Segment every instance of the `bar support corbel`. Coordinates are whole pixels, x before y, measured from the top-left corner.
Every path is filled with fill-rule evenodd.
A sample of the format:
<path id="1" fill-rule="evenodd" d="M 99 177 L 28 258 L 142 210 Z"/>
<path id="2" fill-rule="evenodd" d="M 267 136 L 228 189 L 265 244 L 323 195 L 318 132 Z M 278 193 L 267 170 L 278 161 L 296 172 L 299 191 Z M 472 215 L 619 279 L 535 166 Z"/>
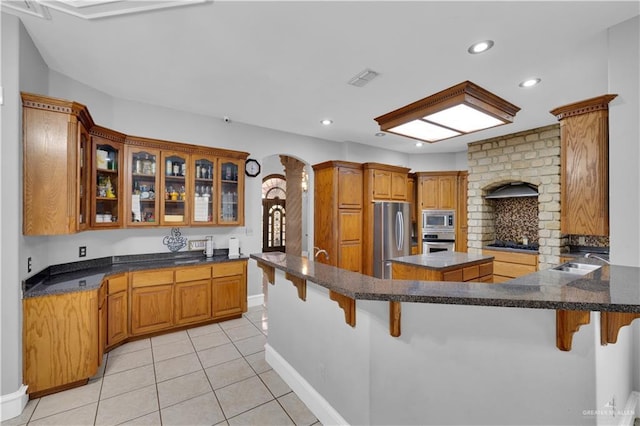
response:
<path id="1" fill-rule="evenodd" d="M 606 345 L 609 343 L 616 343 L 617 341 L 618 333 L 621 327 L 629 325 L 635 319 L 640 318 L 640 313 L 609 312 L 600 312 L 601 338 L 601 345 Z"/>
<path id="2" fill-rule="evenodd" d="M 576 311 L 556 310 L 556 346 L 563 351 L 571 351 L 573 333 L 574 334 L 583 325 L 590 323 L 590 311 Z"/>
<path id="3" fill-rule="evenodd" d="M 259 261 L 257 261 L 257 266 L 261 268 L 266 276 L 269 283 L 273 285 L 275 284 L 275 268 Z"/>
<path id="4" fill-rule="evenodd" d="M 356 323 L 356 318 L 355 299 L 349 297 L 336 292 L 329 290 L 330 299 L 337 302 L 340 308 L 343 309 L 345 316 L 345 322 L 354 328 Z"/>
<path id="5" fill-rule="evenodd" d="M 293 285 L 297 288 L 298 294 L 298 296 L 301 300 L 306 301 L 306 280 L 295 276 L 288 273 L 285 273 L 285 278 L 293 283 Z"/>
<path id="6" fill-rule="evenodd" d="M 396 301 L 389 301 L 389 321 L 390 335 L 394 337 L 399 337 L 401 334 L 401 303 Z"/>

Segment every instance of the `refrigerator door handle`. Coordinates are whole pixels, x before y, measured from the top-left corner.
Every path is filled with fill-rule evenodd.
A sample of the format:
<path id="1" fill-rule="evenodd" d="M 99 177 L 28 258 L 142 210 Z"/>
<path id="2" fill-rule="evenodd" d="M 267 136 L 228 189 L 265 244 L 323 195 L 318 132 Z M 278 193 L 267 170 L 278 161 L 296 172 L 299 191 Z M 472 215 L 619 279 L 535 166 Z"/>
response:
<path id="1" fill-rule="evenodd" d="M 396 239 L 397 251 L 401 251 L 403 247 L 404 237 L 404 226 L 403 215 L 401 211 L 397 211 L 396 216 Z"/>

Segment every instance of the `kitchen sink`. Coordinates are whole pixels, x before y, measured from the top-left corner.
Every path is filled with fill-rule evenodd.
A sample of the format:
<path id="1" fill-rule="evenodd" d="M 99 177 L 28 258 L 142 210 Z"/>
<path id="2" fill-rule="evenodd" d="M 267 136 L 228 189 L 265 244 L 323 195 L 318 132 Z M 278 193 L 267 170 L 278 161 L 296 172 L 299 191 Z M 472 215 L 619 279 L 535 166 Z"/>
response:
<path id="1" fill-rule="evenodd" d="M 572 262 L 569 262 L 556 267 L 552 268 L 552 270 L 570 273 L 574 274 L 583 275 L 587 274 L 601 268 L 601 265 L 588 264 Z"/>

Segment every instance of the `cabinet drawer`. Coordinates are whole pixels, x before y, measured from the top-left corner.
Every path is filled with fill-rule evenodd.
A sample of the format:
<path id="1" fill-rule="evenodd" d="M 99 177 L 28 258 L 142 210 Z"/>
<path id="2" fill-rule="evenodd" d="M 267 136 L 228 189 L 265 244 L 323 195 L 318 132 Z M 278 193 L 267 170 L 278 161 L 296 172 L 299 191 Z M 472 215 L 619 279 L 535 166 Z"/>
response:
<path id="1" fill-rule="evenodd" d="M 455 281 L 462 282 L 463 280 L 463 270 L 461 269 L 455 269 L 457 270 L 448 271 L 443 273 L 443 281 Z"/>
<path id="2" fill-rule="evenodd" d="M 244 270 L 244 266 L 245 262 L 228 262 L 224 263 L 213 265 L 212 270 L 212 277 L 222 277 L 227 276 L 238 275 L 243 274 Z"/>
<path id="3" fill-rule="evenodd" d="M 189 281 L 202 280 L 211 278 L 211 269 L 210 265 L 205 267 L 194 267 L 175 270 L 175 276 L 176 282 L 184 282 Z"/>
<path id="4" fill-rule="evenodd" d="M 127 276 L 122 274 L 121 276 L 113 277 L 108 279 L 108 294 L 113 294 L 118 292 L 127 290 Z"/>
<path id="5" fill-rule="evenodd" d="M 490 262 L 482 264 L 479 265 L 479 275 L 480 277 L 493 274 L 493 261 L 490 261 Z"/>
<path id="6" fill-rule="evenodd" d="M 514 278 L 529 274 L 537 270 L 536 266 L 530 265 L 525 265 L 513 263 L 504 262 L 500 261 L 494 261 L 494 272 L 495 274 Z"/>
<path id="7" fill-rule="evenodd" d="M 171 268 L 166 270 L 161 270 L 138 272 L 134 272 L 131 279 L 132 287 L 143 287 L 164 284 L 173 284 L 174 276 L 174 272 Z"/>
<path id="8" fill-rule="evenodd" d="M 467 267 L 463 268 L 463 279 L 461 280 L 466 281 L 473 280 L 479 277 L 479 266 L 477 265 Z"/>

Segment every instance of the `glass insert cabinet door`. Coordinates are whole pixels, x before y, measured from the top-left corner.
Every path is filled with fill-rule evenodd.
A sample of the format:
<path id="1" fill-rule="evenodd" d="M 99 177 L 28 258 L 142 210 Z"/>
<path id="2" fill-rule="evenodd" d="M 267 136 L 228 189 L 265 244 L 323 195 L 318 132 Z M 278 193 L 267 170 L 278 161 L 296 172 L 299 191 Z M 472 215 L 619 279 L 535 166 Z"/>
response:
<path id="1" fill-rule="evenodd" d="M 214 178 L 217 174 L 216 157 L 200 156 L 192 154 L 191 173 L 193 185 L 192 198 L 192 212 L 191 223 L 197 225 L 210 225 L 215 223 L 216 214 L 214 209 L 217 191 Z"/>
<path id="2" fill-rule="evenodd" d="M 161 225 L 186 225 L 188 222 L 188 205 L 189 203 L 187 195 L 190 189 L 188 176 L 191 171 L 189 167 L 189 155 L 184 153 L 166 152 L 163 151 L 161 156 L 162 160 L 161 166 L 162 174 L 161 178 L 163 182 L 162 189 L 161 214 Z"/>
<path id="3" fill-rule="evenodd" d="M 122 223 L 121 212 L 122 200 L 120 170 L 123 154 L 123 145 L 118 143 L 99 138 L 94 136 L 92 150 L 93 160 L 92 164 L 94 164 L 92 177 L 93 189 L 91 212 L 91 226 L 96 228 L 111 227 L 120 227 Z"/>
<path id="4" fill-rule="evenodd" d="M 244 172 L 242 167 L 244 162 L 240 160 L 228 159 L 220 159 L 218 172 L 220 177 L 220 188 L 218 196 L 219 204 L 219 224 L 240 224 L 240 213 L 242 209 L 243 196 L 242 191 L 244 179 Z"/>
<path id="5" fill-rule="evenodd" d="M 129 172 L 127 178 L 127 224 L 131 226 L 158 226 L 158 192 L 159 186 L 158 173 L 160 169 L 158 162 L 161 153 L 157 150 L 126 146 L 126 153 Z"/>

